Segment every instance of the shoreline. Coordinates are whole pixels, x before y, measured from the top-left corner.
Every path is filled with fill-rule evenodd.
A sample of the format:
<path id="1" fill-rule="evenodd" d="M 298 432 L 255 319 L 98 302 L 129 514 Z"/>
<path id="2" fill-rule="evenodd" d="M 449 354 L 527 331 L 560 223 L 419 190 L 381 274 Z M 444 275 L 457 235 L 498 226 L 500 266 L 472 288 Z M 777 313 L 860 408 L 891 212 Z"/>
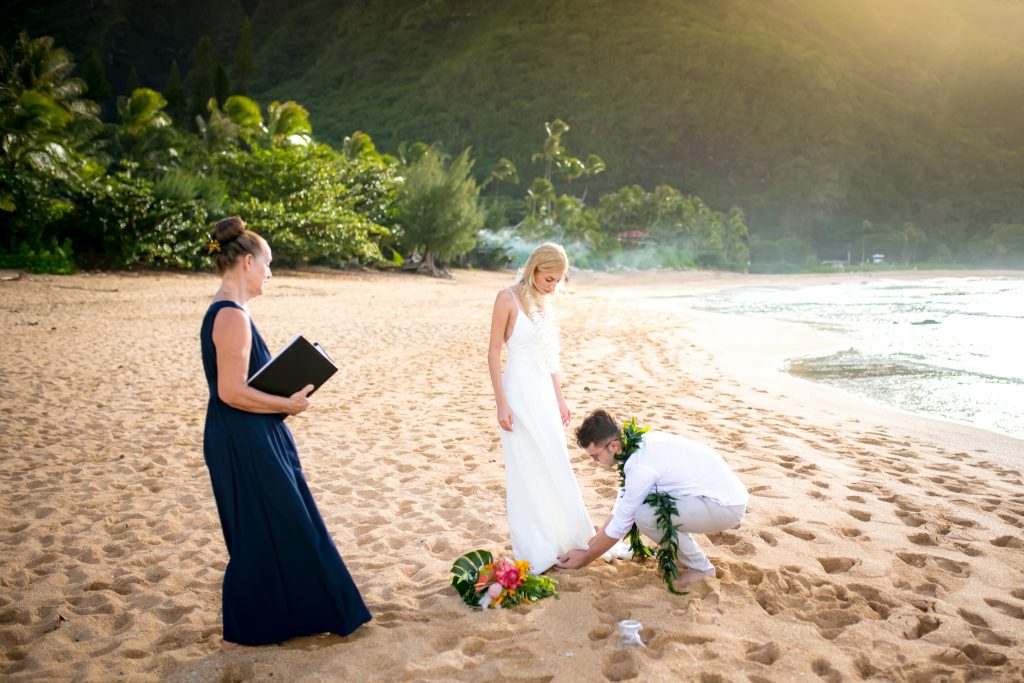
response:
<path id="1" fill-rule="evenodd" d="M 1016 456 L 1002 461 L 1002 465 L 1024 467 L 1024 437 L 934 413 L 911 410 L 895 404 L 891 404 L 826 383 L 807 379 L 787 371 L 784 366 L 790 361 L 811 356 L 827 355 L 849 347 L 845 337 L 806 322 L 676 306 L 672 302 L 755 287 L 799 288 L 807 286 L 848 283 L 841 273 L 838 278 L 830 277 L 805 279 L 802 275 L 786 276 L 753 276 L 757 282 L 699 282 L 697 291 L 675 294 L 645 294 L 650 282 L 629 289 L 635 293 L 638 304 L 684 319 L 688 317 L 716 322 L 708 322 L 708 327 L 731 330 L 726 334 L 718 334 L 708 350 L 727 363 L 737 365 L 737 371 L 744 376 L 759 377 L 763 386 L 777 383 L 783 378 L 816 387 L 818 396 L 836 392 L 829 400 L 836 403 L 848 402 L 869 408 L 871 412 L 891 411 L 885 419 L 915 422 L 930 420 L 974 431 L 974 435 L 957 441 L 963 448 L 976 441 L 991 442 L 995 439 L 1007 439 L 1017 443 Z M 1024 275 L 1008 276 L 1005 271 L 988 271 L 984 277 L 1024 279 Z M 917 281 L 935 279 L 915 272 L 902 279 Z M 659 274 L 658 287 L 673 286 Z M 944 271 L 939 277 L 944 279 L 955 276 L 956 271 Z M 798 394 L 800 385 L 791 385 L 789 392 Z M 916 432 L 923 435 L 929 431 L 922 426 Z M 621 294 L 609 293 L 613 299 L 621 298 Z"/>

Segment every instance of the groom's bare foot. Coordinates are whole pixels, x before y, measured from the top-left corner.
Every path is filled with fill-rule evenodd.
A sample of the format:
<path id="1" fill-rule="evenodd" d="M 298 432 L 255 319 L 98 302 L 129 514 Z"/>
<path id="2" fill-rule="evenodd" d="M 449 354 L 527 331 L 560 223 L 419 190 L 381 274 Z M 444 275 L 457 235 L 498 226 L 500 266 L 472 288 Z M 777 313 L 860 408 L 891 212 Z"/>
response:
<path id="1" fill-rule="evenodd" d="M 673 582 L 677 584 L 691 584 L 699 582 L 709 578 L 714 578 L 716 575 L 716 571 L 713 567 L 709 570 L 705 571 L 701 571 L 680 567 L 681 571 L 679 578 Z"/>

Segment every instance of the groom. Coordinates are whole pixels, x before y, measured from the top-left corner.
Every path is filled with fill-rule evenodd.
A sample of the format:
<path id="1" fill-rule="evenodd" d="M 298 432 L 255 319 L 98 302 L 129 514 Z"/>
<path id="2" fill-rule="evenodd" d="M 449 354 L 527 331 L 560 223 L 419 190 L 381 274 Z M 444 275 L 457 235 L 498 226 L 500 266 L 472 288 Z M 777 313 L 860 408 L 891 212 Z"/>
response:
<path id="1" fill-rule="evenodd" d="M 745 487 L 717 453 L 707 446 L 683 437 L 661 432 L 646 432 L 639 446 L 624 462 L 625 486 L 621 488 L 610 517 L 588 544 L 588 550 L 571 550 L 559 557 L 558 569 L 583 568 L 628 534 L 634 522 L 642 534 L 654 539 L 661 539 L 663 535 L 656 522 L 655 509 L 643 501 L 654 490 L 671 495 L 679 512 L 671 520 L 678 531 L 679 551 L 676 560 L 682 570 L 676 584 L 694 583 L 715 575 L 714 567 L 692 538 L 691 533 L 712 533 L 736 527 L 744 515 L 749 496 Z M 617 455 L 623 453 L 622 427 L 607 411 L 600 409 L 589 414 L 576 431 L 577 444 L 597 462 L 608 467 L 615 467 Z"/>

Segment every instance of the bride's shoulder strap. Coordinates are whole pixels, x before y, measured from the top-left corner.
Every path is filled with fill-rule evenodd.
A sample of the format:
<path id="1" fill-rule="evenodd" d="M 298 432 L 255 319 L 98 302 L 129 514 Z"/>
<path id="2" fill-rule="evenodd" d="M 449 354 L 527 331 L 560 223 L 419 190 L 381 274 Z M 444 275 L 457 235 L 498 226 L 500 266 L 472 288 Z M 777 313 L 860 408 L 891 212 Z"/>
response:
<path id="1" fill-rule="evenodd" d="M 508 287 L 503 291 L 507 291 L 512 297 L 516 305 L 517 309 L 522 310 L 523 307 L 519 297 L 514 286 L 512 287 Z"/>

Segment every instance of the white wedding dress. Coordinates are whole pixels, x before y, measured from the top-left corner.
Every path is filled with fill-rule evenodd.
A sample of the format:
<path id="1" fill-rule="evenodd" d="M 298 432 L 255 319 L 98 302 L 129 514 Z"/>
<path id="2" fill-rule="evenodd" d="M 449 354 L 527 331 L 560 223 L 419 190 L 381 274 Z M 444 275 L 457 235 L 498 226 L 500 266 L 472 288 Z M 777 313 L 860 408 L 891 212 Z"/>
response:
<path id="1" fill-rule="evenodd" d="M 502 382 L 506 398 L 513 414 L 511 433 L 499 427 L 506 471 L 508 524 L 515 559 L 529 561 L 533 573 L 543 572 L 556 563 L 558 556 L 571 549 L 585 549 L 595 530 L 585 508 L 568 456 L 564 433 L 550 371 L 535 340 L 535 326 L 514 296 L 518 308 L 512 333 L 506 343 L 508 355 Z"/>

